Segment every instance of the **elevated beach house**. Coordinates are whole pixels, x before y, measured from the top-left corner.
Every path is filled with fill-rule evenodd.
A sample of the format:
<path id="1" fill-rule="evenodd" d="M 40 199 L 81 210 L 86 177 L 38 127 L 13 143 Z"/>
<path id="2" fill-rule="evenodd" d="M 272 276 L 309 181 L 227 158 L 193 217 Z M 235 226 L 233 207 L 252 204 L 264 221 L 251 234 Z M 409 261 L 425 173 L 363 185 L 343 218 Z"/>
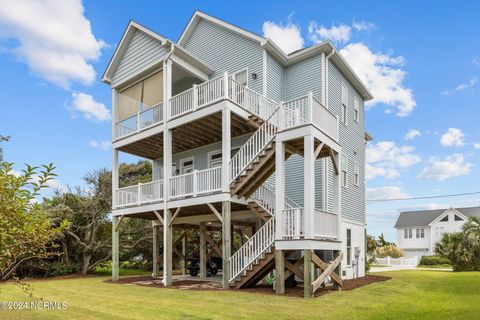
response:
<path id="1" fill-rule="evenodd" d="M 405 251 L 407 257 L 412 258 L 417 257 L 419 261 L 421 256 L 434 254 L 435 245 L 442 237 L 444 233 L 458 232 L 469 217 L 480 217 L 480 207 L 469 207 L 465 208 L 454 208 L 430 210 L 412 211 L 401 212 L 396 222 L 395 227 L 397 231 L 397 243 L 399 247 Z"/>
<path id="2" fill-rule="evenodd" d="M 113 202 L 113 279 L 118 280 L 119 224 L 123 218 L 151 219 L 154 230 L 154 276 L 158 276 L 159 256 L 163 259 L 163 282 L 166 287 L 172 284 L 172 262 L 174 254 L 185 259 L 185 242 L 189 242 L 188 231 L 175 240 L 173 229 L 183 230 L 196 229 L 199 233 L 200 278 L 206 278 L 205 262 L 214 254 L 222 257 L 221 275 L 224 288 L 242 288 L 254 285 L 272 271 L 276 270 L 275 291 L 280 294 L 285 291 L 285 279 L 293 277 L 304 284 L 305 296 L 309 297 L 327 281 L 340 289 L 344 279 L 363 276 L 365 267 L 365 144 L 370 138 L 364 129 L 364 101 L 372 99 L 372 95 L 329 40 L 287 55 L 271 40 L 201 12 L 196 11 L 176 43 L 134 21 L 130 22 L 103 76 L 103 81 L 112 88 Z M 125 153 L 150 160 L 153 166 L 152 182 L 119 187 L 119 153 Z M 212 229 L 223 236 L 217 242 L 208 235 Z M 233 240 L 235 235 L 241 238 L 240 244 Z"/>

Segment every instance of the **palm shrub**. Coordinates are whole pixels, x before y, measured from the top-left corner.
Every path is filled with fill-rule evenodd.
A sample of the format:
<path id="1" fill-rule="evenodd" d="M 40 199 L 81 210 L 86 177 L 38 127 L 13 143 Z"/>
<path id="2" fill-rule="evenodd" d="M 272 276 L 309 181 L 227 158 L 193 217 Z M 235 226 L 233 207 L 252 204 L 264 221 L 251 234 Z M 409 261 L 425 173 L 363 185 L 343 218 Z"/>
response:
<path id="1" fill-rule="evenodd" d="M 386 245 L 381 247 L 377 247 L 375 250 L 375 257 L 380 258 L 390 257 L 395 258 L 399 258 L 404 256 L 405 252 L 394 244 L 388 244 Z"/>
<path id="2" fill-rule="evenodd" d="M 476 217 L 471 217 L 462 227 L 460 232 L 444 234 L 442 238 L 435 246 L 435 252 L 441 256 L 449 260 L 453 266 L 453 271 L 480 271 L 480 218 Z"/>

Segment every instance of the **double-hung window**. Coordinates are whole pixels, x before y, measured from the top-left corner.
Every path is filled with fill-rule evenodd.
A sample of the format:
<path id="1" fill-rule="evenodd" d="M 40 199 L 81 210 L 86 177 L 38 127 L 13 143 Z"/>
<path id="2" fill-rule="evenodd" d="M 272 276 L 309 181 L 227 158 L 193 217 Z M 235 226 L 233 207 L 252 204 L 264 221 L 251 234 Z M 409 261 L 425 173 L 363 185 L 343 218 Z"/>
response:
<path id="1" fill-rule="evenodd" d="M 423 228 L 417 228 L 416 231 L 416 238 L 423 238 L 425 237 L 424 230 Z"/>
<path id="2" fill-rule="evenodd" d="M 354 163 L 354 184 L 355 186 L 359 186 L 360 184 L 360 179 L 359 164 L 356 160 Z"/>
<path id="3" fill-rule="evenodd" d="M 343 154 L 342 153 L 341 162 L 341 181 L 342 187 L 348 187 L 348 159 L 347 155 Z"/>
<path id="4" fill-rule="evenodd" d="M 346 232 L 347 232 L 346 236 L 347 252 L 347 265 L 350 266 L 351 264 L 351 229 L 347 229 Z"/>
<path id="5" fill-rule="evenodd" d="M 358 123 L 359 123 L 360 119 L 360 110 L 359 101 L 357 97 L 355 97 L 353 98 L 354 112 L 354 121 Z"/>
<path id="6" fill-rule="evenodd" d="M 404 229 L 404 238 L 407 239 L 411 239 L 413 236 L 413 231 L 410 227 L 409 229 Z"/>
<path id="7" fill-rule="evenodd" d="M 345 83 L 342 82 L 341 87 L 341 119 L 342 123 L 347 124 L 348 124 L 348 89 Z"/>

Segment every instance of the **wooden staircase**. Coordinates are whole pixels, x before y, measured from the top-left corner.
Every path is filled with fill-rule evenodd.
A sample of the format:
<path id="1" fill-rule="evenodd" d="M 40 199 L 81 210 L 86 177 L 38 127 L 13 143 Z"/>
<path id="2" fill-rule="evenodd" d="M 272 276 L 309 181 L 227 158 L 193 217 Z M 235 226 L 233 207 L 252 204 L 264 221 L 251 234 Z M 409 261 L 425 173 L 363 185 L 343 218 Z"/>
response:
<path id="1" fill-rule="evenodd" d="M 248 204 L 248 208 L 259 216 L 262 220 L 266 222 L 267 221 L 271 218 L 272 215 L 266 210 L 261 206 L 254 201 L 249 201 Z"/>
<path id="2" fill-rule="evenodd" d="M 259 257 L 255 262 L 230 284 L 231 287 L 237 289 L 244 288 L 252 286 L 256 284 L 266 276 L 274 269 L 275 265 L 275 251 L 274 247 L 273 247 Z"/>

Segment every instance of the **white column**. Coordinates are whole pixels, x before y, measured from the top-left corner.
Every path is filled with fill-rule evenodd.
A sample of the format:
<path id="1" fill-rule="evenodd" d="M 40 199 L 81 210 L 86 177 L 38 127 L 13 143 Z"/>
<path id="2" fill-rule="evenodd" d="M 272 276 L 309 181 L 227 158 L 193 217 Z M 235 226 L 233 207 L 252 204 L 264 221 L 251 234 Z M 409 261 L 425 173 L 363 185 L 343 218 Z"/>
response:
<path id="1" fill-rule="evenodd" d="M 275 145 L 276 150 L 275 151 L 276 170 L 275 175 L 275 199 L 276 221 L 276 234 L 275 238 L 278 240 L 283 238 L 284 230 L 284 221 L 283 214 L 285 194 L 285 184 L 284 180 L 285 176 L 285 147 L 283 141 L 277 141 Z"/>
<path id="2" fill-rule="evenodd" d="M 341 240 L 342 236 L 341 231 L 341 179 L 341 171 L 339 171 L 338 174 L 334 174 L 333 177 L 333 212 L 337 214 L 337 228 L 338 240 Z M 340 158 L 340 154 L 335 152 L 334 153 L 334 158 L 338 169 L 341 170 Z"/>
<path id="3" fill-rule="evenodd" d="M 229 259 L 231 256 L 231 238 L 232 232 L 231 234 L 232 229 L 231 222 L 231 203 L 228 201 L 224 201 L 222 204 L 222 216 L 223 220 L 222 227 L 222 257 L 223 261 L 222 262 L 223 288 L 225 289 L 229 288 L 230 272 L 230 268 Z"/>
<path id="4" fill-rule="evenodd" d="M 304 138 L 304 226 L 305 238 L 310 239 L 314 238 L 314 219 L 315 197 L 315 181 L 314 158 L 314 135 L 306 135 Z"/>
<path id="5" fill-rule="evenodd" d="M 115 209 L 117 204 L 117 199 L 116 195 L 119 184 L 119 171 L 118 173 L 119 167 L 118 159 L 119 157 L 119 152 L 116 148 L 112 148 L 112 208 Z"/>
<path id="6" fill-rule="evenodd" d="M 117 228 L 119 221 L 119 217 L 117 216 L 112 216 L 112 281 L 118 281 L 119 279 L 119 233 Z"/>
<path id="7" fill-rule="evenodd" d="M 112 88 L 112 141 L 115 141 L 116 139 L 116 130 L 117 114 L 118 102 L 117 104 L 118 98 L 118 90 Z"/>
<path id="8" fill-rule="evenodd" d="M 170 191 L 170 179 L 172 172 L 172 156 L 171 152 L 172 148 L 172 134 L 171 130 L 167 129 L 164 132 L 163 158 L 164 162 L 164 211 L 163 242 L 163 281 L 165 286 L 171 285 L 172 277 L 172 229 L 170 225 L 171 215 L 168 205 L 169 204 L 168 199 Z"/>
<path id="9" fill-rule="evenodd" d="M 230 167 L 231 145 L 231 112 L 229 108 L 225 107 L 222 111 L 222 191 L 225 192 L 230 193 Z"/>

